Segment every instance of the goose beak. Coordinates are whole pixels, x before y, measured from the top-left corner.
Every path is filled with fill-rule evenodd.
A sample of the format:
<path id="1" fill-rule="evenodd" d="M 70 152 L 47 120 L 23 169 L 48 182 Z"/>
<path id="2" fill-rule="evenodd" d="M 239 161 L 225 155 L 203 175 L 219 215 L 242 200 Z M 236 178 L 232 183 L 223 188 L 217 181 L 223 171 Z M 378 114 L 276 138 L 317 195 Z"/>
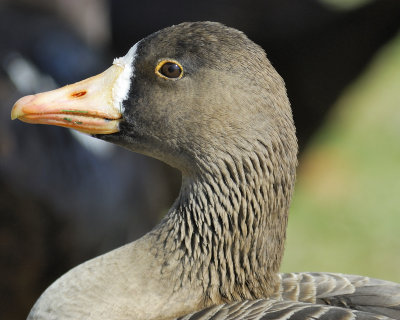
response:
<path id="1" fill-rule="evenodd" d="M 109 134 L 119 131 L 119 122 L 122 117 L 119 105 L 114 97 L 114 87 L 117 80 L 123 69 L 120 65 L 114 65 L 100 74 L 73 84 L 54 90 L 33 95 L 26 96 L 18 100 L 12 108 L 11 119 L 18 119 L 27 123 L 40 124 L 46 124 L 72 128 L 85 133 L 92 134 Z"/>

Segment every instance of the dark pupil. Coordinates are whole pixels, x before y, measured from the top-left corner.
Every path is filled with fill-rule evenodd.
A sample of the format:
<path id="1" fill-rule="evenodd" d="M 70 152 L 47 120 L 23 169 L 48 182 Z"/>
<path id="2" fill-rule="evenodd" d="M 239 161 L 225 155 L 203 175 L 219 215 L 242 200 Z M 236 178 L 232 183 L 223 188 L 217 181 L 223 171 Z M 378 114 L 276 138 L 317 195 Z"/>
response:
<path id="1" fill-rule="evenodd" d="M 169 62 L 166 62 L 161 68 L 161 73 L 165 76 L 169 78 L 177 78 L 179 77 L 181 73 L 181 69 L 177 64 Z"/>

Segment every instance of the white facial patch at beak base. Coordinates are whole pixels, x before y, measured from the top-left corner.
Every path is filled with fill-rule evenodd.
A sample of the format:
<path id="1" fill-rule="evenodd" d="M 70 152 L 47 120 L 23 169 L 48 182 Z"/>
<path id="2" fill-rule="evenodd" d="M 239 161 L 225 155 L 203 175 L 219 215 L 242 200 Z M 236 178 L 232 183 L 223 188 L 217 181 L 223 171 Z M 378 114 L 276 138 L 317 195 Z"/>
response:
<path id="1" fill-rule="evenodd" d="M 116 80 L 112 90 L 112 94 L 114 105 L 119 107 L 121 114 L 123 114 L 124 110 L 123 102 L 128 98 L 129 94 L 130 87 L 134 76 L 134 64 L 137 54 L 137 48 L 140 41 L 130 48 L 130 49 L 126 55 L 122 57 L 114 59 L 113 64 L 118 66 L 122 68 L 123 70 Z"/>

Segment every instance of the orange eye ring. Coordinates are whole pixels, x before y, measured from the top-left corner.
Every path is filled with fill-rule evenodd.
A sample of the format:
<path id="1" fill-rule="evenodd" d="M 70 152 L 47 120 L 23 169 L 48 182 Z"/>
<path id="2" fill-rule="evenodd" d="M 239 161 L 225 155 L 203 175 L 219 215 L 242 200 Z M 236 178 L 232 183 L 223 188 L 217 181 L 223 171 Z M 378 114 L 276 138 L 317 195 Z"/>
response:
<path id="1" fill-rule="evenodd" d="M 178 80 L 182 78 L 183 74 L 183 69 L 182 65 L 178 62 L 174 60 L 162 60 L 162 61 L 158 63 L 155 69 L 155 73 L 162 78 L 170 80 Z"/>

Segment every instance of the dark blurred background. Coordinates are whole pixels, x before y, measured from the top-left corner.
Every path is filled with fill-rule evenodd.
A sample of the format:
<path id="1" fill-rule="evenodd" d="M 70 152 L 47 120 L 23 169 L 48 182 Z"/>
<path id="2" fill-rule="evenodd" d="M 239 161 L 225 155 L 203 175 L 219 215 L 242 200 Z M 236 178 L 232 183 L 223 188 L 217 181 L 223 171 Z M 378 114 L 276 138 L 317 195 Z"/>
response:
<path id="1" fill-rule="evenodd" d="M 102 71 L 110 65 L 113 57 L 123 55 L 138 40 L 161 28 L 184 21 L 210 20 L 218 21 L 241 30 L 265 49 L 270 60 L 285 80 L 292 105 L 300 144 L 300 159 L 299 180 L 293 206 L 289 232 L 288 252 L 284 262 L 284 271 L 309 270 L 364 273 L 400 282 L 399 200 L 400 186 L 400 95 L 400 40 L 400 0 L 357 1 L 313 0 L 292 1 L 288 0 L 227 1 L 221 0 L 186 1 L 72 0 L 1 0 L 0 5 L 0 260 L 0 319 L 20 319 L 25 317 L 40 294 L 50 283 L 73 266 L 137 238 L 152 228 L 166 212 L 178 193 L 180 182 L 179 173 L 159 162 L 57 127 L 33 126 L 10 120 L 10 108 L 19 97 L 74 82 Z M 372 172 L 372 179 L 362 178 Z"/>

